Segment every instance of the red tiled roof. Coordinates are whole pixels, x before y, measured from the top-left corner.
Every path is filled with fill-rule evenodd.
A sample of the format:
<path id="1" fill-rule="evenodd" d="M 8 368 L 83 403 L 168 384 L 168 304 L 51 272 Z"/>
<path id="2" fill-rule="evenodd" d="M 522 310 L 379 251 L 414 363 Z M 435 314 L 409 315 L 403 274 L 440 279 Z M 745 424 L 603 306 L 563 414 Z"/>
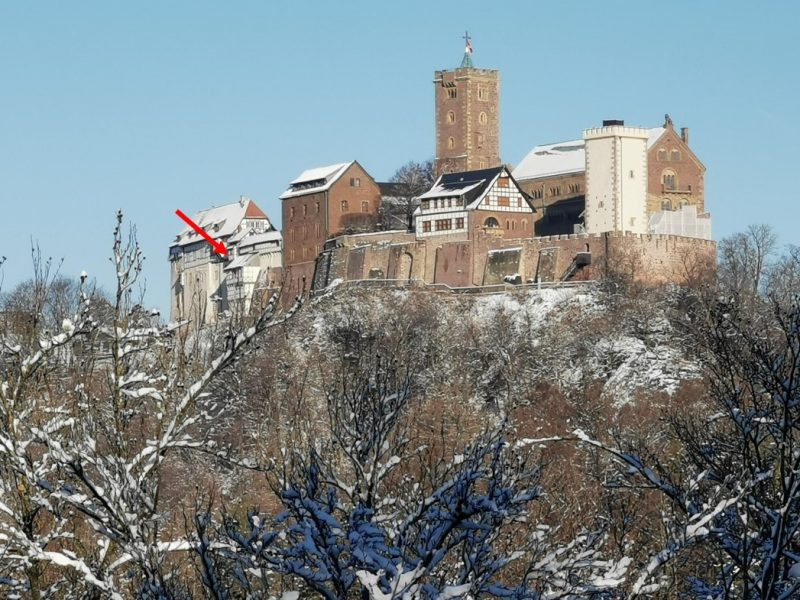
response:
<path id="1" fill-rule="evenodd" d="M 256 205 L 254 201 L 250 200 L 249 199 L 247 208 L 245 214 L 245 218 L 267 218 L 265 213 Z"/>

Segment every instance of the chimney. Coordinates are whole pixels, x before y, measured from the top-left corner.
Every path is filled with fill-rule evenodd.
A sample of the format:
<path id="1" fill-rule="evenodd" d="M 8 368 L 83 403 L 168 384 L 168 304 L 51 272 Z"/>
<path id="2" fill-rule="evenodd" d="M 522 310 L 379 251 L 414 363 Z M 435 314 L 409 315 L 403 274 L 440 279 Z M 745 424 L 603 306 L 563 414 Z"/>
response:
<path id="1" fill-rule="evenodd" d="M 682 127 L 681 130 L 681 138 L 684 143 L 688 146 L 689 144 L 689 128 L 687 127 Z"/>
<path id="2" fill-rule="evenodd" d="M 624 126 L 624 120 L 612 119 L 607 119 L 602 122 L 603 127 L 616 126 Z"/>
<path id="3" fill-rule="evenodd" d="M 243 195 L 240 195 L 239 204 L 242 207 L 244 207 L 247 197 Z"/>

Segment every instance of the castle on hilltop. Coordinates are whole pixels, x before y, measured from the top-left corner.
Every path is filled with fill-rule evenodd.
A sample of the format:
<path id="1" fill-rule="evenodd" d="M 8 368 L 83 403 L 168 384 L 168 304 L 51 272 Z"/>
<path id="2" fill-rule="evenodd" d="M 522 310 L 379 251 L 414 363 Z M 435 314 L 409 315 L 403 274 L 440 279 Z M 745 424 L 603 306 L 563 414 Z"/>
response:
<path id="1" fill-rule="evenodd" d="M 380 218 L 382 204 L 397 200 L 398 184 L 377 182 L 357 160 L 306 169 L 291 181 L 281 197 L 283 234 L 243 214 L 214 226 L 234 228 L 236 241 L 270 231 L 273 246 L 235 247 L 228 257 L 220 257 L 201 246 L 202 260 L 194 259 L 192 274 L 188 275 L 186 230 L 172 246 L 173 318 L 187 318 L 187 284 L 194 302 L 218 299 L 215 315 L 229 308 L 234 295 L 242 307 L 253 304 L 246 294 L 280 286 L 285 300 L 323 289 L 341 281 L 384 280 L 456 288 L 530 282 L 556 282 L 597 279 L 614 272 L 652 283 L 688 281 L 714 266 L 717 248 L 711 238 L 711 216 L 705 211 L 704 166 L 690 148 L 688 127 L 676 132 L 668 114 L 659 128 L 630 127 L 620 120 L 605 120 L 600 127 L 585 129 L 580 139 L 535 146 L 514 169 L 502 163 L 500 155 L 499 71 L 474 67 L 469 36 L 459 68 L 434 72 L 436 135 L 433 186 L 413 197 L 413 220 L 401 229 L 388 230 Z M 252 269 L 238 296 L 228 282 L 243 262 Z M 224 232 L 208 232 L 223 239 Z"/>

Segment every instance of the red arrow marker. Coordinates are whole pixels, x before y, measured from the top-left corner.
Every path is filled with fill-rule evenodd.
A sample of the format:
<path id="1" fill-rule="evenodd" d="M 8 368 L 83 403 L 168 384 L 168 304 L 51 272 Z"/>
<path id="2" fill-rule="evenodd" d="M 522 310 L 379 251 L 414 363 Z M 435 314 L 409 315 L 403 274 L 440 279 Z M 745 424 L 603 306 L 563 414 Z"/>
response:
<path id="1" fill-rule="evenodd" d="M 200 235 L 211 244 L 215 252 L 222 255 L 227 255 L 228 253 L 226 247 L 222 241 L 216 241 L 204 230 L 194 222 L 180 210 L 176 210 L 176 215 L 183 220 Z"/>

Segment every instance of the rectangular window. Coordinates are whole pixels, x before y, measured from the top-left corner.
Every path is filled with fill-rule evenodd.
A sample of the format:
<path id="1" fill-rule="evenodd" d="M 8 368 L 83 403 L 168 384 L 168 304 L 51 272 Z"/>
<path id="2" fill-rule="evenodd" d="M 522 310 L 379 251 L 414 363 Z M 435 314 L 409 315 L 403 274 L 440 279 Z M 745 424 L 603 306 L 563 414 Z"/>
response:
<path id="1" fill-rule="evenodd" d="M 428 210 L 430 207 L 430 201 L 428 200 L 424 200 L 422 201 L 421 202 L 421 210 Z"/>
<path id="2" fill-rule="evenodd" d="M 500 177 L 498 180 L 498 187 L 509 187 L 509 178 L 507 177 Z"/>
<path id="3" fill-rule="evenodd" d="M 435 221 L 435 227 L 436 231 L 447 231 L 452 229 L 452 219 L 440 219 Z"/>
<path id="4" fill-rule="evenodd" d="M 360 178 L 356 177 L 352 177 L 351 179 L 350 177 L 350 186 L 353 187 L 360 187 Z"/>
<path id="5" fill-rule="evenodd" d="M 464 217 L 460 217 L 455 219 L 456 223 L 455 228 L 458 229 L 463 229 L 464 227 Z"/>
<path id="6" fill-rule="evenodd" d="M 427 233 L 431 232 L 431 223 L 430 221 L 426 221 L 422 223 L 422 232 Z"/>
<path id="7" fill-rule="evenodd" d="M 319 213 L 320 211 L 320 203 L 318 202 L 316 202 L 316 213 Z"/>
<path id="8" fill-rule="evenodd" d="M 306 204 L 304 204 L 303 207 L 303 214 L 305 217 L 308 213 L 308 208 Z"/>
<path id="9" fill-rule="evenodd" d="M 365 201 L 362 201 L 361 206 L 361 212 L 364 213 L 368 213 L 369 211 L 369 202 Z"/>
<path id="10" fill-rule="evenodd" d="M 294 218 L 295 214 L 295 209 L 294 207 L 290 207 L 290 218 Z"/>
<path id="11" fill-rule="evenodd" d="M 447 94 L 448 98 L 453 99 L 457 98 L 457 92 L 456 88 L 452 87 L 447 89 Z"/>
<path id="12" fill-rule="evenodd" d="M 348 212 L 348 201 L 346 200 L 342 200 L 341 203 L 341 212 L 344 213 Z"/>
<path id="13" fill-rule="evenodd" d="M 498 198 L 498 202 L 499 206 L 504 207 L 509 207 L 510 205 L 510 201 L 508 197 L 502 196 Z"/>

